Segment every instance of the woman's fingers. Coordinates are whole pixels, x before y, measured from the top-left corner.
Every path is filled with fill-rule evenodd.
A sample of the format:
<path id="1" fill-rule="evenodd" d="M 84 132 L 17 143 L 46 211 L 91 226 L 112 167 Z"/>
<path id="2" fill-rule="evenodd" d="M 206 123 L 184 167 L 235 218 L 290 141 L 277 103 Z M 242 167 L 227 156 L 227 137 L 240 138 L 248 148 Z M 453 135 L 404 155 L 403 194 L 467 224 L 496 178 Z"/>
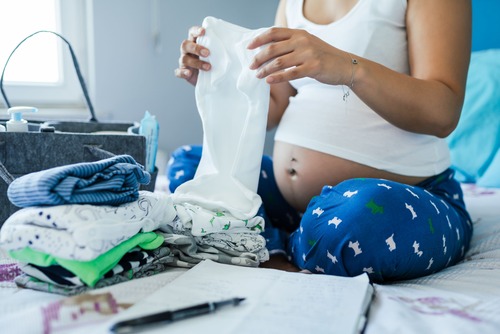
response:
<path id="1" fill-rule="evenodd" d="M 256 69 L 260 67 L 264 64 L 269 61 L 277 58 L 281 56 L 286 55 L 294 51 L 293 47 L 291 43 L 281 42 L 274 42 L 276 43 L 269 44 L 263 47 L 262 51 L 256 54 L 250 66 L 250 69 Z"/>
<path id="2" fill-rule="evenodd" d="M 291 30 L 287 28 L 282 28 L 274 27 L 267 30 L 253 39 L 247 46 L 248 49 L 252 50 L 269 43 L 287 39 L 290 38 Z"/>
<path id="3" fill-rule="evenodd" d="M 277 71 L 285 70 L 290 67 L 298 66 L 305 62 L 303 58 L 308 52 L 308 36 L 301 30 L 294 30 L 283 28 L 272 28 L 258 36 L 249 44 L 248 48 L 251 49 L 262 46 L 262 50 L 256 54 L 250 66 L 250 69 L 259 69 L 257 76 L 262 78 Z"/>
<path id="4" fill-rule="evenodd" d="M 191 78 L 193 74 L 192 71 L 186 68 L 178 68 L 174 70 L 174 73 L 176 77 L 188 80 L 188 82 Z"/>
<path id="5" fill-rule="evenodd" d="M 286 54 L 293 51 L 293 48 L 290 43 L 283 42 L 291 38 L 291 34 L 289 29 L 277 28 L 271 28 L 266 31 L 255 38 L 248 44 L 247 48 L 251 50 L 259 47 L 263 47 L 263 50 L 258 53 L 254 58 L 250 66 L 250 69 L 257 69 L 270 60 L 281 55 Z"/>
<path id="6" fill-rule="evenodd" d="M 188 32 L 188 38 L 182 42 L 180 48 L 179 67 L 174 72 L 176 77 L 185 79 L 189 82 L 194 85 L 196 84 L 199 70 L 203 70 L 207 71 L 211 69 L 211 64 L 200 59 L 200 57 L 207 57 L 210 55 L 210 51 L 196 42 L 199 37 L 205 35 L 205 29 L 198 26 L 191 27 Z"/>
<path id="7" fill-rule="evenodd" d="M 181 53 L 188 54 L 194 54 L 198 56 L 204 57 L 208 57 L 210 53 L 208 49 L 196 43 L 197 38 L 205 34 L 205 29 L 200 27 L 193 27 L 189 29 L 188 39 L 183 41 L 181 44 Z"/>
<path id="8" fill-rule="evenodd" d="M 263 78 L 268 76 L 274 73 L 286 70 L 289 68 L 294 67 L 301 66 L 304 61 L 297 59 L 296 55 L 291 53 L 287 53 L 289 54 L 282 55 L 273 59 L 266 64 L 260 67 L 257 71 L 256 77 Z"/>
<path id="9" fill-rule="evenodd" d="M 337 85 L 344 80 L 346 69 L 346 64 L 345 53 L 340 51 L 317 37 L 301 29 L 277 28 L 271 28 L 255 38 L 248 46 L 248 49 L 263 48 L 255 56 L 249 68 L 257 71 L 256 76 L 259 78 L 266 78 L 266 82 L 271 83 L 275 83 L 297 79 L 305 77 L 309 77 L 324 83 Z"/>
<path id="10" fill-rule="evenodd" d="M 180 58 L 179 59 L 179 68 L 189 68 L 196 69 L 209 70 L 211 67 L 210 63 L 200 60 L 200 58 L 191 54 L 181 54 Z"/>
<path id="11" fill-rule="evenodd" d="M 188 39 L 192 41 L 196 41 L 197 38 L 205 34 L 205 30 L 203 27 L 197 26 L 192 26 L 188 31 Z"/>

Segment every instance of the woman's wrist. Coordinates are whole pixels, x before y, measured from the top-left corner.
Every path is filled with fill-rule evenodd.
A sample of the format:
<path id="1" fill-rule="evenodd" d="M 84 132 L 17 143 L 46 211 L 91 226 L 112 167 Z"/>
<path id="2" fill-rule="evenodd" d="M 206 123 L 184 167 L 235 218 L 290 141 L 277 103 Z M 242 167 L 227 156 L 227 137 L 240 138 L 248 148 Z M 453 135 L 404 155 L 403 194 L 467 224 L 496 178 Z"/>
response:
<path id="1" fill-rule="evenodd" d="M 346 101 L 350 94 L 350 92 L 353 88 L 355 83 L 355 76 L 357 68 L 359 63 L 357 57 L 348 52 L 345 52 L 347 58 L 349 63 L 349 68 L 346 72 L 342 81 L 343 95 L 343 100 Z"/>

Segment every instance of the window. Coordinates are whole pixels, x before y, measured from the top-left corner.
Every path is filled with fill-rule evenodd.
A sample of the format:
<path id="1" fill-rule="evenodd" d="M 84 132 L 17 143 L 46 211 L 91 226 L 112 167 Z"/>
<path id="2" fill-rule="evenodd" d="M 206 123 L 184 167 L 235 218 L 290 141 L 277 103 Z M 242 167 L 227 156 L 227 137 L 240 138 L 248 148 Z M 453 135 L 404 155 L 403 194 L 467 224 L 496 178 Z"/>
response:
<path id="1" fill-rule="evenodd" d="M 25 41 L 15 52 L 12 56 L 5 71 L 4 80 L 4 90 L 12 106 L 19 105 L 28 105 L 37 107 L 41 111 L 37 117 L 47 118 L 47 113 L 53 113 L 56 108 L 71 109 L 85 108 L 81 90 L 67 45 L 55 35 L 48 33 L 39 33 Z M 0 5 L 0 46 L 0 71 L 2 70 L 7 59 L 16 46 L 26 37 L 40 30 L 47 30 L 57 32 L 66 38 L 71 44 L 77 56 L 84 78 L 86 78 L 86 67 L 85 0 L 64 1 L 60 0 L 23 0 L 9 1 L 1 0 Z M 0 107 L 5 108 L 4 100 L 1 99 Z"/>

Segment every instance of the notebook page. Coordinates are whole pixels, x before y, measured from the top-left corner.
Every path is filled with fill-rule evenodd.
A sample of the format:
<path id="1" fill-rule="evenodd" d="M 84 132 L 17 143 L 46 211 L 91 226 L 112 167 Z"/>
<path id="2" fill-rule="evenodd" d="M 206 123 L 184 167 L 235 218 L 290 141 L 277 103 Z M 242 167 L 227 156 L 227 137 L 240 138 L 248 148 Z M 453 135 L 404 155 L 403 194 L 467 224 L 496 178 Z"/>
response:
<path id="1" fill-rule="evenodd" d="M 115 322 L 143 315 L 190 306 L 201 303 L 235 297 L 242 297 L 247 299 L 237 307 L 227 307 L 213 313 L 152 328 L 143 333 L 164 333 L 168 328 L 168 333 L 326 333 L 355 333 L 359 331 L 359 323 L 363 316 L 373 291 L 366 275 L 351 278 L 286 272 L 272 269 L 255 268 L 227 265 L 205 260 L 166 286 L 160 289 L 142 301 L 116 317 L 113 322 L 108 324 L 108 328 Z"/>

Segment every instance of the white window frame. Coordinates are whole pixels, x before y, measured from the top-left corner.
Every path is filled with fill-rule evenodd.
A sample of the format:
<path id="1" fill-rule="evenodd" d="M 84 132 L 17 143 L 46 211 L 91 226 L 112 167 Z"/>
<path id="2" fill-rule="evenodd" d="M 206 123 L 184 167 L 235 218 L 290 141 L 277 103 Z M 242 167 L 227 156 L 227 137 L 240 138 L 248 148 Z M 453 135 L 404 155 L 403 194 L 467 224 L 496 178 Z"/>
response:
<path id="1" fill-rule="evenodd" d="M 12 83 L 3 82 L 3 88 L 11 106 L 27 105 L 36 107 L 40 110 L 30 119 L 48 119 L 57 118 L 61 119 L 81 118 L 89 115 L 80 84 L 76 75 L 72 59 L 67 44 L 56 36 L 52 35 L 59 40 L 58 46 L 62 61 L 61 82 L 56 84 L 18 83 Z M 83 76 L 86 82 L 88 71 L 86 21 L 86 7 L 85 0 L 57 0 L 57 6 L 59 10 L 59 18 L 56 31 L 69 41 L 76 55 Z M 0 97 L 2 109 L 6 109 L 4 99 Z M 30 39 L 37 38 L 37 34 L 23 43 L 29 43 Z M 10 70 L 7 65 L 6 73 Z M 0 64 L 2 69 L 4 64 Z M 17 55 L 14 53 L 13 58 Z"/>

